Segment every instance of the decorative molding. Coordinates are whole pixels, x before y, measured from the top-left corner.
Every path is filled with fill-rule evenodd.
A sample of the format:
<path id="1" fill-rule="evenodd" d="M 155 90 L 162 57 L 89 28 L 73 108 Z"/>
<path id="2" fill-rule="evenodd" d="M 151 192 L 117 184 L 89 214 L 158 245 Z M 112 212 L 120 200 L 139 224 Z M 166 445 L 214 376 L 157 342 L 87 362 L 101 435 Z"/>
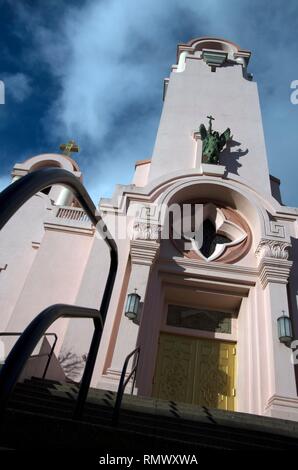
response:
<path id="1" fill-rule="evenodd" d="M 291 408 L 295 409 L 296 413 L 298 413 L 298 397 L 291 397 L 278 395 L 274 395 L 269 398 L 269 399 L 265 407 L 265 411 L 275 406 Z"/>
<path id="2" fill-rule="evenodd" d="M 279 222 L 270 220 L 272 221 L 269 222 L 270 229 L 266 231 L 266 235 L 272 237 L 276 237 L 285 239 L 286 237 L 286 230 L 284 225 Z"/>
<path id="3" fill-rule="evenodd" d="M 89 227 L 89 228 L 82 226 L 70 225 L 66 225 L 57 223 L 53 223 L 45 222 L 44 225 L 45 230 L 56 231 L 60 231 L 68 233 L 70 232 L 76 234 L 86 235 L 93 236 L 95 229 L 94 227 Z"/>
<path id="4" fill-rule="evenodd" d="M 204 204 L 202 216 L 204 220 L 210 220 L 215 228 L 215 235 L 220 234 L 226 236 L 229 241 L 216 244 L 215 250 L 209 257 L 205 257 L 201 250 L 204 239 L 204 233 L 199 233 L 198 239 L 192 234 L 191 238 L 184 235 L 183 238 L 188 241 L 187 245 L 189 250 L 194 252 L 208 262 L 218 259 L 228 247 L 238 245 L 247 238 L 248 235 L 244 229 L 238 224 L 228 219 L 223 211 L 213 203 Z"/>
<path id="5" fill-rule="evenodd" d="M 276 258 L 270 257 L 263 257 L 259 265 L 259 279 L 264 290 L 269 283 L 287 284 L 290 273 L 291 268 L 293 263 L 285 259 Z"/>
<path id="6" fill-rule="evenodd" d="M 275 240 L 261 239 L 257 248 L 255 254 L 259 262 L 259 279 L 264 290 L 269 283 L 287 284 L 293 262 L 288 260 L 289 255 L 288 250 L 291 246 L 291 244 L 287 242 Z"/>
<path id="7" fill-rule="evenodd" d="M 56 212 L 55 216 L 58 218 L 62 219 L 73 220 L 79 222 L 90 222 L 90 220 L 88 216 L 85 211 L 81 208 L 78 208 L 66 206 L 58 206 L 58 210 Z"/>
<path id="8" fill-rule="evenodd" d="M 199 189 L 200 184 L 214 184 L 215 177 L 206 175 L 206 180 L 201 180 L 197 177 L 202 174 L 201 169 L 197 166 L 193 168 L 176 170 L 151 182 L 145 187 L 138 187 L 130 185 L 117 185 L 117 186 L 112 198 L 101 198 L 100 203 L 100 210 L 110 213 L 117 214 L 126 215 L 128 205 L 133 202 L 137 202 L 141 204 L 151 204 L 154 199 L 154 205 L 161 201 L 165 201 L 170 193 L 174 194 L 185 187 L 197 184 Z M 228 177 L 223 181 L 218 179 L 218 184 L 225 187 L 234 192 L 240 193 L 254 205 L 257 201 L 250 199 L 251 187 L 239 176 L 229 173 Z M 266 235 L 270 238 L 270 228 L 268 222 L 265 230 L 269 231 Z M 293 212 L 293 220 L 296 220 L 296 213 Z M 276 238 L 278 234 L 274 233 L 271 238 Z M 285 207 L 281 208 L 285 211 Z"/>
<path id="9" fill-rule="evenodd" d="M 54 206 L 52 210 L 47 215 L 44 222 L 44 226 L 45 230 L 58 230 L 66 232 L 69 232 L 86 235 L 93 235 L 95 231 L 95 227 L 91 222 L 84 210 L 80 208 L 68 206 Z"/>
<path id="10" fill-rule="evenodd" d="M 262 239 L 259 244 L 255 252 L 256 257 L 260 260 L 265 257 L 278 259 L 287 260 L 289 256 L 288 250 L 291 246 L 291 244 L 287 242 L 266 239 Z"/>
<path id="11" fill-rule="evenodd" d="M 208 263 L 194 259 L 174 257 L 170 260 L 161 258 L 159 260 L 159 272 L 178 274 L 186 276 L 195 276 L 199 279 L 205 279 L 221 283 L 234 283 L 251 286 L 255 286 L 258 276 L 258 269 L 234 264 Z M 177 268 L 183 268 L 178 271 L 177 272 Z"/>
<path id="12" fill-rule="evenodd" d="M 155 223 L 151 224 L 153 223 L 142 222 L 138 221 L 139 222 L 136 222 L 133 228 L 133 240 L 155 240 L 153 241 L 159 240 L 160 236 L 161 227 L 157 224 Z"/>
<path id="13" fill-rule="evenodd" d="M 225 165 L 215 164 L 202 163 L 201 166 L 202 172 L 204 175 L 211 176 L 218 176 L 223 177 L 225 173 L 226 169 Z"/>
<path id="14" fill-rule="evenodd" d="M 157 241 L 151 240 L 131 240 L 130 250 L 131 258 L 133 264 L 147 265 L 151 266 L 155 260 L 158 254 L 160 245 Z"/>
<path id="15" fill-rule="evenodd" d="M 216 232 L 227 236 L 231 240 L 229 242 L 218 244 L 213 254 L 207 258 L 201 253 L 202 233 L 198 232 L 199 238 L 199 246 L 195 240 L 184 235 L 180 238 L 170 237 L 171 241 L 177 250 L 185 257 L 198 260 L 198 261 L 226 263 L 230 264 L 235 263 L 246 255 L 250 249 L 252 241 L 252 236 L 250 228 L 244 219 L 235 210 L 223 206 L 219 203 L 211 202 L 203 202 L 203 213 L 202 216 L 204 220 L 209 219 L 216 228 Z M 200 200 L 195 200 L 190 203 L 202 204 Z"/>

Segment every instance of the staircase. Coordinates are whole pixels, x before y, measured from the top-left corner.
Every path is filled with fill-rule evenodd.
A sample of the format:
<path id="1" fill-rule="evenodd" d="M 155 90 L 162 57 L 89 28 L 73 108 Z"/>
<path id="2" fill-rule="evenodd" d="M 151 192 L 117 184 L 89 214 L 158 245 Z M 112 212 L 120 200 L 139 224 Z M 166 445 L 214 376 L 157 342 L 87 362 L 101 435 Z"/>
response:
<path id="1" fill-rule="evenodd" d="M 113 392 L 94 389 L 90 389 L 84 411 L 83 418 L 77 421 L 72 418 L 78 388 L 76 384 L 59 382 L 35 378 L 17 384 L 10 400 L 5 419 L 2 425 L 0 435 L 0 448 L 7 448 L 21 450 L 33 448 L 90 449 L 133 452 L 176 452 L 193 453 L 203 449 L 210 450 L 275 450 L 298 449 L 298 423 L 240 413 L 215 410 L 189 405 L 142 397 L 124 395 L 118 427 L 112 426 L 111 420 L 116 396 Z"/>

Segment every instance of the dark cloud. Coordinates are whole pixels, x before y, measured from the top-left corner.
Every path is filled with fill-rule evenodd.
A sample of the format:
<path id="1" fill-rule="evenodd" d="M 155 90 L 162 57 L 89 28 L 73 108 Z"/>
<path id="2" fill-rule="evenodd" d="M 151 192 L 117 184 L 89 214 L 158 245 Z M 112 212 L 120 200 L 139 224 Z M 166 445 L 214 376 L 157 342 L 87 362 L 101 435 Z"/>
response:
<path id="1" fill-rule="evenodd" d="M 296 0 L 283 1 L 279 0 L 152 0 L 68 1 L 51 1 L 5 2 L 5 16 L 12 22 L 13 30 L 4 27 L 5 53 L 0 72 L 8 74 L 20 73 L 28 77 L 34 93 L 22 103 L 0 108 L 0 119 L 5 120 L 5 125 L 0 125 L 3 174 L 16 162 L 32 154 L 58 150 L 60 142 L 73 138 L 78 140 L 82 150 L 78 160 L 86 176 L 85 181 L 94 198 L 112 193 L 115 183 L 129 183 L 136 159 L 151 157 L 162 104 L 162 82 L 176 58 L 176 44 L 196 37 L 206 35 L 225 37 L 253 51 L 250 68 L 259 85 L 270 168 L 273 174 L 282 178 L 285 202 L 298 206 L 295 177 L 298 169 L 296 132 L 298 107 L 290 103 L 290 82 L 298 78 L 297 51 L 297 29 L 298 7 Z M 23 123 L 24 131 L 15 125 L 19 122 Z"/>

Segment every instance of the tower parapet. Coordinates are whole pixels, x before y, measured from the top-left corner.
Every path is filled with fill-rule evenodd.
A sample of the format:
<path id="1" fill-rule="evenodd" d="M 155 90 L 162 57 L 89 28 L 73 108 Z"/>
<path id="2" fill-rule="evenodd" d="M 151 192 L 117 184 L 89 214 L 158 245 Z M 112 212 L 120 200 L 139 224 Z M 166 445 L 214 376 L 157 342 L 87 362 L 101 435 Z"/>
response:
<path id="1" fill-rule="evenodd" d="M 33 171 L 44 168 L 61 168 L 69 171 L 82 180 L 82 174 L 76 161 L 72 159 L 69 155 L 53 154 L 41 154 L 36 156 L 28 158 L 24 162 L 15 164 L 12 171 L 12 181 L 13 181 Z M 74 199 L 70 190 L 60 185 L 54 185 L 47 192 L 50 198 L 55 204 L 60 206 L 70 205 L 73 200 Z"/>
<path id="2" fill-rule="evenodd" d="M 195 132 L 201 122 L 205 122 L 207 116 L 212 115 L 216 120 L 217 131 L 221 134 L 227 128 L 233 129 L 233 137 L 220 157 L 219 164 L 225 167 L 225 171 L 216 172 L 222 177 L 238 179 L 264 194 L 271 194 L 269 174 L 257 86 L 247 71 L 247 66 L 252 53 L 227 40 L 207 37 L 193 40 L 186 44 L 179 44 L 177 51 L 177 65 L 173 66 L 168 82 L 162 114 L 153 154 L 149 177 L 149 182 L 175 171 L 184 174 L 195 168 L 201 175 L 202 151 L 202 141 Z"/>

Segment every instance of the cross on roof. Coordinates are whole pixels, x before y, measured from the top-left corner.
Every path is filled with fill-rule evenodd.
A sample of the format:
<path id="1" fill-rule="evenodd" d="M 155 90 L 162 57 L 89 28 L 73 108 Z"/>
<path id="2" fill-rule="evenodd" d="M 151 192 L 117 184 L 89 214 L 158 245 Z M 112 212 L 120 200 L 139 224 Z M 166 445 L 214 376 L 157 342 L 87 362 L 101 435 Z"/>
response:
<path id="1" fill-rule="evenodd" d="M 207 119 L 209 119 L 209 131 L 213 130 L 212 129 L 212 120 L 214 120 L 216 119 L 212 117 L 212 115 L 208 116 L 207 115 Z"/>
<path id="2" fill-rule="evenodd" d="M 61 144 L 59 148 L 63 151 L 63 154 L 69 156 L 74 152 L 79 152 L 80 150 L 79 146 L 74 142 L 76 141 L 70 140 L 69 142 L 65 144 Z"/>

